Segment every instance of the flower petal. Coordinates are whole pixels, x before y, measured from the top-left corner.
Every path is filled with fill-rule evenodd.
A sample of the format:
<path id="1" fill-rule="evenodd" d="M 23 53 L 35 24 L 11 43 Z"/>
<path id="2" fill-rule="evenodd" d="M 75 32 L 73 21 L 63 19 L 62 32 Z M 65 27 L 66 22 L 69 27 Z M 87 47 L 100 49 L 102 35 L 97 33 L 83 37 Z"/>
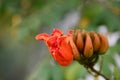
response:
<path id="1" fill-rule="evenodd" d="M 56 47 L 57 43 L 57 38 L 59 37 L 55 36 L 52 36 L 46 41 L 48 46 L 52 47 Z"/>
<path id="2" fill-rule="evenodd" d="M 61 30 L 54 28 L 52 34 L 50 35 L 55 36 L 61 36 L 63 33 Z"/>
<path id="3" fill-rule="evenodd" d="M 67 34 L 68 35 L 70 35 L 74 33 L 74 30 L 69 30 Z"/>
<path id="4" fill-rule="evenodd" d="M 73 60 L 73 55 L 72 50 L 70 46 L 67 42 L 65 38 L 61 43 L 59 43 L 58 49 L 55 54 L 55 56 L 54 56 L 57 62 L 63 66 L 66 66 L 70 64 Z"/>
<path id="5" fill-rule="evenodd" d="M 69 35 L 71 36 L 67 37 L 67 39 L 66 39 L 70 44 L 74 57 L 76 60 L 79 60 L 81 56 L 80 55 L 78 50 L 73 40 L 73 35 Z"/>
<path id="6" fill-rule="evenodd" d="M 48 34 L 44 33 L 40 34 L 39 34 L 34 38 L 37 40 L 47 40 L 50 36 Z"/>

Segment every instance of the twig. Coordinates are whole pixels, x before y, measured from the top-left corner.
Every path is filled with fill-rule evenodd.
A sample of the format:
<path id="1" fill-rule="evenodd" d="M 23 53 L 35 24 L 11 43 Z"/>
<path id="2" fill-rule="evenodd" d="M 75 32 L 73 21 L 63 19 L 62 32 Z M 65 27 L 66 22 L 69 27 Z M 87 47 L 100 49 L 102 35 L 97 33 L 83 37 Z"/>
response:
<path id="1" fill-rule="evenodd" d="M 95 75 L 87 68 L 86 68 L 88 73 L 89 73 L 94 76 L 97 76 Z"/>
<path id="2" fill-rule="evenodd" d="M 93 68 L 94 67 L 89 67 L 91 70 L 92 71 L 98 75 L 99 75 L 105 78 L 105 80 L 110 80 L 110 79 L 106 77 L 106 76 L 102 74 L 98 71 Z"/>

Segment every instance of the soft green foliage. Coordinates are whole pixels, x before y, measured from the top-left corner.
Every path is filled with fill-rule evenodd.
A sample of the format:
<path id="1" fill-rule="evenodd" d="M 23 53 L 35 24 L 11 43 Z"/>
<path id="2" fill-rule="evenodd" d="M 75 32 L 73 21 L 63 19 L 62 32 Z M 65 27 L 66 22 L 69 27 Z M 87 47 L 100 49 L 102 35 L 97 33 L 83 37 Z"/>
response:
<path id="1" fill-rule="evenodd" d="M 64 76 L 63 71 L 64 71 L 61 66 L 57 65 L 51 65 L 49 61 L 50 60 L 45 61 L 39 65 L 41 66 L 37 68 L 36 72 L 34 72 L 28 80 L 64 80 Z"/>
<path id="2" fill-rule="evenodd" d="M 114 73 L 114 80 L 119 80 L 120 78 L 120 70 L 117 68 L 115 68 L 113 75 Z"/>
<path id="3" fill-rule="evenodd" d="M 85 76 L 86 72 L 85 68 L 82 66 L 81 66 L 76 62 L 73 63 L 73 64 L 66 69 L 65 74 L 65 80 L 78 80 L 81 76 L 81 78 Z"/>

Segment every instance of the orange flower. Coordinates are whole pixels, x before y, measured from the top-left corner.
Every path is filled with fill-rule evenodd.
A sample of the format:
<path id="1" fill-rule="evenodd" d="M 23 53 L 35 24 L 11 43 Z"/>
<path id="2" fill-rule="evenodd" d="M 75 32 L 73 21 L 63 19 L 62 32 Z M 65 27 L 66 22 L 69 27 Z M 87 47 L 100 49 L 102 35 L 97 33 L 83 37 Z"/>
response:
<path id="1" fill-rule="evenodd" d="M 61 30 L 55 29 L 54 29 L 51 35 L 49 35 L 45 33 L 39 34 L 36 36 L 36 40 L 44 40 L 49 49 L 50 52 L 53 57 L 60 65 L 65 66 L 69 65 L 73 60 L 73 53 L 71 48 L 70 43 L 67 39 L 69 37 L 70 33 L 67 34 L 69 35 L 63 35 L 63 32 Z"/>

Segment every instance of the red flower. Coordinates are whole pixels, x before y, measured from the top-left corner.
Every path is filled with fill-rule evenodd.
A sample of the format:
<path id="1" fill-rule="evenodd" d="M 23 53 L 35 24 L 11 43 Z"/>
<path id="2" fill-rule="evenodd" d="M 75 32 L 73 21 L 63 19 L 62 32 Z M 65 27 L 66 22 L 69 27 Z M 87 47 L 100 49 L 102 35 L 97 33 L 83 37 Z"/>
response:
<path id="1" fill-rule="evenodd" d="M 45 33 L 39 34 L 36 36 L 36 40 L 44 40 L 49 49 L 50 52 L 53 57 L 60 65 L 65 66 L 69 65 L 73 60 L 73 52 L 71 48 L 70 41 L 68 39 L 70 36 L 71 32 L 68 33 L 68 35 L 63 35 L 63 32 L 61 30 L 55 29 L 54 29 L 51 35 L 49 35 Z"/>

